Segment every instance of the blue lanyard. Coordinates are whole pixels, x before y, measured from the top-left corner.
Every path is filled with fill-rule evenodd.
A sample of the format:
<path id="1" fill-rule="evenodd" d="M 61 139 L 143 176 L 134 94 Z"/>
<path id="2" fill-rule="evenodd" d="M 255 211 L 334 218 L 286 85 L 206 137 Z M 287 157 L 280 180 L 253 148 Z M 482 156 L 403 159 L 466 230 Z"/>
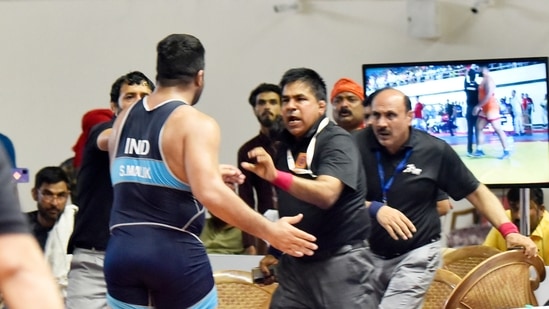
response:
<path id="1" fill-rule="evenodd" d="M 401 172 L 404 168 L 412 152 L 410 147 L 406 152 L 404 157 L 400 163 L 397 166 L 391 177 L 385 182 L 385 178 L 384 171 L 383 167 L 381 163 L 381 158 L 380 151 L 376 151 L 377 164 L 378 168 L 378 172 L 382 188 L 383 198 L 383 203 L 387 204 L 387 193 L 393 182 L 396 174 Z"/>

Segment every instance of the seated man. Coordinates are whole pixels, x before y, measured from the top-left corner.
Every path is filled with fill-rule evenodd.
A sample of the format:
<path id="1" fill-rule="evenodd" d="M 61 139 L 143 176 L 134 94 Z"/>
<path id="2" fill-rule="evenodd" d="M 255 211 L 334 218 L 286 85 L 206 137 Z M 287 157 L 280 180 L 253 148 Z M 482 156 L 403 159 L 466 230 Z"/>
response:
<path id="1" fill-rule="evenodd" d="M 530 237 L 534 242 L 538 248 L 540 257 L 544 260 L 545 265 L 549 265 L 549 213 L 545 210 L 544 201 L 544 197 L 542 189 L 538 188 L 530 188 Z M 518 188 L 511 188 L 507 193 L 507 198 L 510 209 L 506 211 L 507 215 L 515 225 L 520 226 L 520 210 L 519 206 L 520 196 L 520 192 Z M 502 251 L 507 250 L 506 242 L 498 231 L 494 228 L 492 228 L 484 241 L 484 245 L 494 247 Z"/>
<path id="2" fill-rule="evenodd" d="M 68 175 L 59 167 L 52 166 L 43 168 L 35 175 L 35 184 L 31 191 L 33 199 L 37 202 L 37 210 L 27 214 L 32 233 L 37 240 L 44 253 L 56 280 L 64 296 L 67 284 L 67 276 L 69 269 L 71 256 L 67 254 L 67 247 L 69 238 L 72 233 L 74 224 L 74 218 L 78 209 L 75 205 L 66 205 L 68 197 L 70 196 Z"/>
<path id="3" fill-rule="evenodd" d="M 251 244 L 246 244 L 243 242 L 242 231 L 239 229 L 227 223 L 221 219 L 210 213 L 210 218 L 207 219 L 204 227 L 200 235 L 200 238 L 204 244 L 205 247 L 208 254 L 214 253 L 215 254 L 250 254 Z"/>

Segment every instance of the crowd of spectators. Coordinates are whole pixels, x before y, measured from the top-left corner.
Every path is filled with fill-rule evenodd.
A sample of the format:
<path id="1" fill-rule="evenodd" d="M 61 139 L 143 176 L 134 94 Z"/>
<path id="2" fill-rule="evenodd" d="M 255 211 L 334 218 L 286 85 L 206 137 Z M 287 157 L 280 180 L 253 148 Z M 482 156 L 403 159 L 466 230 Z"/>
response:
<path id="1" fill-rule="evenodd" d="M 468 69 L 472 67 L 477 68 L 476 64 L 467 65 L 461 64 L 431 65 L 427 65 L 401 66 L 394 66 L 389 68 L 377 69 L 368 69 L 368 73 L 367 92 L 386 87 L 396 87 L 415 83 L 419 83 L 434 80 L 439 80 L 457 77 L 464 77 Z M 534 64 L 530 62 L 503 62 L 487 64 L 491 72 L 495 71 L 525 66 Z"/>

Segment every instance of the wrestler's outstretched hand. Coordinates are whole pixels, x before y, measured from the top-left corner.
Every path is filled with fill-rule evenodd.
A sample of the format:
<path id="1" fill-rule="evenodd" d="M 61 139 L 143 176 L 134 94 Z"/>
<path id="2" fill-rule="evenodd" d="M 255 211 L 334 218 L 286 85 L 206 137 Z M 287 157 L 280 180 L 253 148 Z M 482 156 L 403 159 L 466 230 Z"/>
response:
<path id="1" fill-rule="evenodd" d="M 272 229 L 269 232 L 269 238 L 267 240 L 270 244 L 270 245 L 287 254 L 297 257 L 301 257 L 305 255 L 309 256 L 314 254 L 314 252 L 318 247 L 314 242 L 316 241 L 316 237 L 310 234 L 296 228 L 293 225 L 301 221 L 303 217 L 302 213 L 292 217 L 282 217 L 271 225 Z"/>

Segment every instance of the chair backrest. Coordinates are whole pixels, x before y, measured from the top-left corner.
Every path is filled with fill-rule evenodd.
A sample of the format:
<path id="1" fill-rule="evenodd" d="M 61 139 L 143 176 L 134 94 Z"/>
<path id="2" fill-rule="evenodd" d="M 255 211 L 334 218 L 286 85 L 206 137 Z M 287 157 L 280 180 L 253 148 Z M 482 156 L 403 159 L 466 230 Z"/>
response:
<path id="1" fill-rule="evenodd" d="M 442 309 L 448 297 L 453 290 L 459 283 L 461 280 L 461 278 L 452 272 L 448 270 L 439 268 L 436 272 L 434 279 L 426 293 L 425 298 L 422 309 Z"/>
<path id="2" fill-rule="evenodd" d="M 264 288 L 256 284 L 252 284 L 252 276 L 250 272 L 235 270 L 228 270 L 224 271 L 218 271 L 214 273 L 214 278 L 218 293 L 218 298 L 219 304 L 218 309 L 263 309 L 269 308 L 270 302 L 272 296 L 273 290 L 272 288 Z"/>
<path id="3" fill-rule="evenodd" d="M 469 246 L 461 247 L 443 255 L 443 263 L 442 268 L 449 270 L 462 278 L 472 269 L 480 263 L 490 257 L 501 252 L 500 250 L 492 247 L 481 245 L 473 245 Z"/>
<path id="4" fill-rule="evenodd" d="M 216 282 L 243 282 L 253 283 L 252 279 L 252 275 L 251 272 L 247 271 L 239 270 L 220 270 L 222 271 L 218 271 L 214 272 L 214 278 Z"/>
<path id="5" fill-rule="evenodd" d="M 472 269 L 461 281 L 449 295 L 445 308 L 449 309 L 464 308 L 508 308 L 525 307 L 525 305 L 538 305 L 536 298 L 533 292 L 545 278 L 546 275 L 543 261 L 539 256 L 535 258 L 527 258 L 524 254 L 522 250 L 512 250 L 510 251 L 502 252 L 487 259 Z"/>
<path id="6" fill-rule="evenodd" d="M 478 245 L 483 243 L 486 236 L 490 230 L 491 225 L 487 224 L 483 224 L 480 216 L 476 208 L 472 207 L 467 209 L 452 211 L 451 214 L 451 220 L 450 229 L 446 237 L 446 245 L 449 247 L 459 247 L 473 245 Z M 459 222 L 463 221 L 464 216 L 469 218 L 469 224 L 467 224 L 463 227 L 457 228 Z"/>
<path id="7" fill-rule="evenodd" d="M 470 216 L 471 218 L 471 225 L 478 224 L 479 222 L 479 216 L 477 211 L 476 208 L 471 207 L 463 210 L 458 210 L 452 211 L 451 222 L 450 229 L 451 231 L 456 229 L 458 217 L 463 216 Z"/>

